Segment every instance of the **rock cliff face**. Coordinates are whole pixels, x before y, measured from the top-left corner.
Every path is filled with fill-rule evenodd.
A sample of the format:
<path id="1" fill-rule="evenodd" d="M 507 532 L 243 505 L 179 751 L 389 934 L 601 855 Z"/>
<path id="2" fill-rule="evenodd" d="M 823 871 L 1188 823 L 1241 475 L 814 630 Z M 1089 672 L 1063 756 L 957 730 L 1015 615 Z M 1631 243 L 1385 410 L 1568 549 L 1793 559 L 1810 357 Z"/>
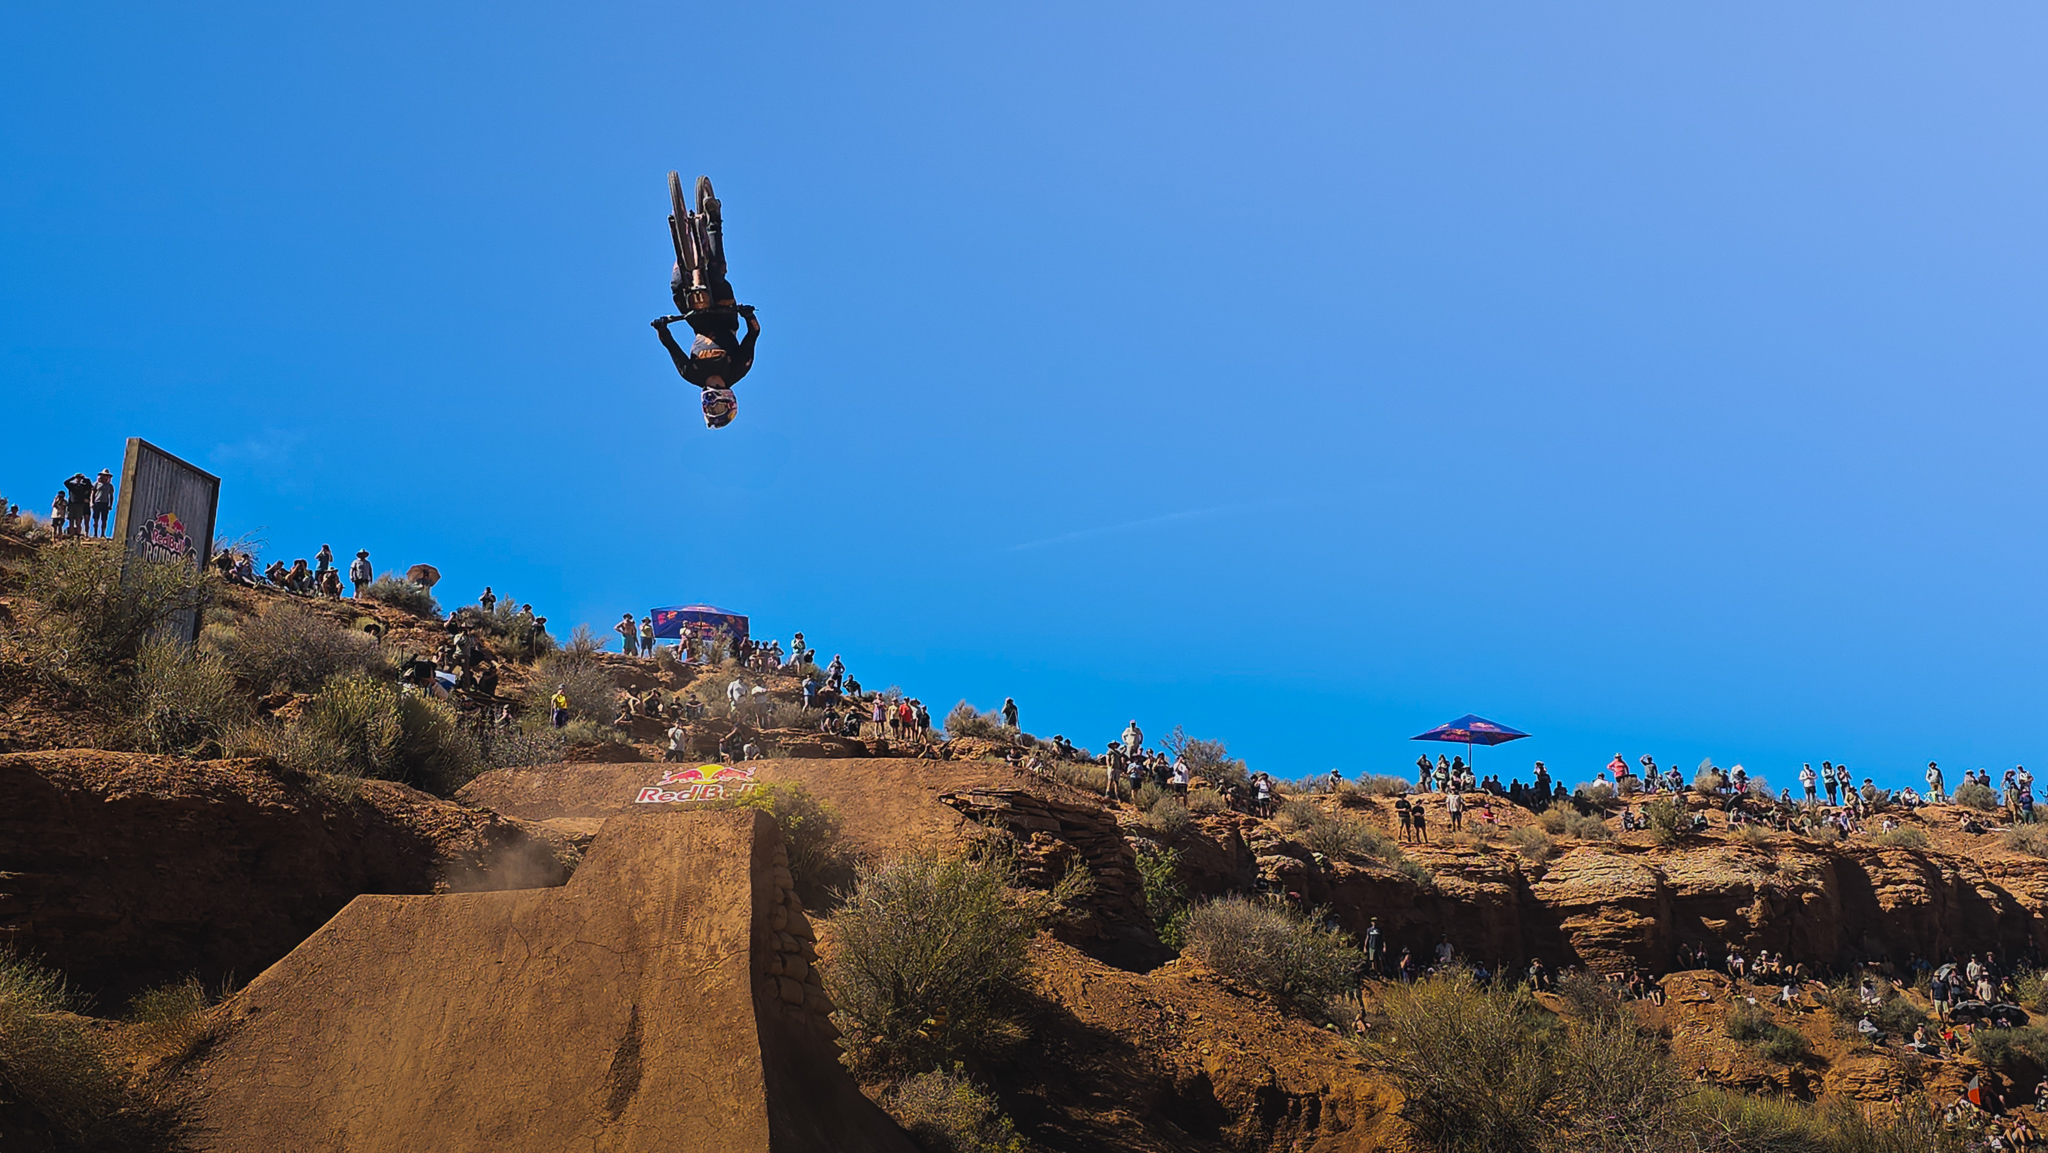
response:
<path id="1" fill-rule="evenodd" d="M 1422 885 L 1386 866 L 1324 860 L 1265 825 L 1242 817 L 1206 817 L 1194 859 L 1214 859 L 1216 846 L 1247 839 L 1257 855 L 1253 873 L 1194 874 L 1215 890 L 1265 883 L 1332 907 L 1346 927 L 1359 933 L 1376 917 L 1391 942 L 1423 951 L 1446 935 L 1463 955 L 1518 964 L 1538 955 L 1550 964 L 1577 963 L 1605 971 L 1670 968 L 1683 945 L 1769 950 L 1812 965 L 1836 966 L 1861 959 L 1993 950 L 2012 958 L 2048 952 L 2048 864 L 2004 850 L 1997 837 L 1954 834 L 1942 809 L 1905 818 L 1930 838 L 1926 848 L 1887 848 L 1859 840 L 1829 845 L 1775 832 L 1755 844 L 1716 832 L 1688 838 L 1670 847 L 1654 846 L 1644 833 L 1625 833 L 1606 841 L 1561 841 L 1562 856 L 1542 864 L 1525 860 L 1497 835 L 1405 847 L 1410 857 L 1434 870 L 1434 882 Z"/>
<path id="2" fill-rule="evenodd" d="M 979 789 L 944 796 L 947 803 L 980 822 L 1011 830 L 1042 874 L 1055 879 L 1063 861 L 1084 860 L 1103 880 L 1099 911 L 1105 932 L 1144 924 L 1142 892 L 1135 883 L 1130 845 L 1150 840 L 1180 853 L 1182 880 L 1199 896 L 1264 889 L 1328 908 L 1356 935 L 1376 920 L 1393 948 L 1411 947 L 1421 959 L 1445 936 L 1461 954 L 1492 962 L 1577 964 L 1608 972 L 1671 968 L 1682 945 L 1768 950 L 1813 965 L 1836 966 L 1867 958 L 1994 950 L 2012 958 L 2048 950 L 2048 864 L 2009 853 L 1992 837 L 1969 837 L 1947 829 L 1940 809 L 1924 822 L 1908 817 L 1931 838 L 1926 849 L 1887 848 L 1861 841 L 1828 845 L 1773 833 L 1757 844 L 1709 832 L 1660 848 L 1639 832 L 1597 841 L 1562 840 L 1563 855 L 1546 863 L 1526 860 L 1498 834 L 1406 846 L 1407 855 L 1435 874 L 1427 885 L 1383 864 L 1322 858 L 1275 825 L 1238 814 L 1207 815 L 1178 836 L 1150 829 L 1131 810 L 1105 811 L 1096 800 L 1042 798 L 1020 790 Z M 1328 800 L 1354 818 L 1391 825 L 1382 805 L 1368 799 Z M 1510 825 L 1531 823 L 1534 816 L 1516 811 L 1503 818 Z"/>
<path id="3" fill-rule="evenodd" d="M 0 755 L 0 942 L 48 961 L 85 989 L 113 1002 L 140 988 L 196 973 L 211 984 L 234 975 L 245 981 L 288 952 L 358 894 L 481 890 L 561 884 L 570 864 L 519 822 L 438 799 L 401 785 L 367 780 L 348 798 L 316 791 L 307 779 L 256 760 L 205 762 L 77 750 Z"/>

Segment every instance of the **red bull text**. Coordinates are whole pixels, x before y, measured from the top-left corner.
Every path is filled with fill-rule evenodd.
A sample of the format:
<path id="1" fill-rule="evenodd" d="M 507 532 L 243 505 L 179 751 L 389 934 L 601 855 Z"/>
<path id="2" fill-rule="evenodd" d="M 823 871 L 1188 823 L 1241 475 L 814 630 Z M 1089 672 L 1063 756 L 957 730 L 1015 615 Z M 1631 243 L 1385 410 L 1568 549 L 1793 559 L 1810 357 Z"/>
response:
<path id="1" fill-rule="evenodd" d="M 677 803 L 727 798 L 729 785 L 734 786 L 733 795 L 742 795 L 753 791 L 756 785 L 753 768 L 739 766 L 704 765 L 695 767 L 667 770 L 655 785 L 640 789 L 635 803 Z"/>

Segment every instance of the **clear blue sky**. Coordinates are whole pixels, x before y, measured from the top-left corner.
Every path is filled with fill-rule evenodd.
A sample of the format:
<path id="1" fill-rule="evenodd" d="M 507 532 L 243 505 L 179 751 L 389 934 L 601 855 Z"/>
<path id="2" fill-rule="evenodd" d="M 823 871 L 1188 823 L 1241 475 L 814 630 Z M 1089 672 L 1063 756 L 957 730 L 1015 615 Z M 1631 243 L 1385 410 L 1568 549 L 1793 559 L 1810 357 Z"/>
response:
<path id="1" fill-rule="evenodd" d="M 439 565 L 448 602 L 493 584 L 566 625 L 693 599 L 749 611 L 762 634 L 801 628 L 869 684 L 898 683 L 936 705 L 1018 698 L 1027 728 L 1099 747 L 1133 715 L 1154 734 L 1181 722 L 1278 773 L 1398 771 L 1419 751 L 1404 738 L 1470 710 L 1537 733 L 1480 764 L 1584 780 L 1612 753 L 1743 764 L 1778 779 L 1822 757 L 1901 784 L 1931 757 L 1954 770 L 2040 759 L 2045 245 L 2048 12 L 2033 4 L 1094 4 L 17 5 L 0 48 L 0 356 L 8 419 L 0 491 L 37 510 L 71 470 L 117 466 L 123 437 L 141 434 L 221 473 L 223 530 L 257 532 L 281 558 L 369 547 L 380 566 Z M 663 176 L 711 173 L 727 206 L 732 279 L 767 329 L 734 427 L 708 433 L 646 323 L 667 309 Z"/>

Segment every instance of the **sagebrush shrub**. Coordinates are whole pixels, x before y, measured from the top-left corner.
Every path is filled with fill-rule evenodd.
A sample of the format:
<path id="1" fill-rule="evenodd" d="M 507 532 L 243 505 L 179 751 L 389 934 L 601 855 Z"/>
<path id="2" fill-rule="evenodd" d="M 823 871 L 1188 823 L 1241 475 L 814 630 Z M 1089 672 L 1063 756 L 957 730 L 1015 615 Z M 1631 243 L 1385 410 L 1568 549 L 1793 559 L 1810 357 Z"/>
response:
<path id="1" fill-rule="evenodd" d="M 1212 783 L 1230 782 L 1235 785 L 1249 784 L 1250 774 L 1245 761 L 1231 756 L 1225 742 L 1191 737 L 1178 725 L 1159 743 L 1185 763 L 1193 777 Z"/>
<path id="2" fill-rule="evenodd" d="M 2035 1068 L 2048 1068 L 2048 1031 L 2038 1026 L 2029 1025 L 2012 1028 L 1979 1028 L 1972 1030 L 1972 1054 L 1978 1059 L 2000 1071 L 2010 1073 L 2019 1071 L 2030 1065 Z"/>
<path id="3" fill-rule="evenodd" d="M 483 730 L 480 751 L 486 764 L 494 768 L 544 765 L 561 763 L 566 757 L 567 742 L 561 734 L 545 726 L 528 729 L 515 726 L 491 727 Z"/>
<path id="4" fill-rule="evenodd" d="M 957 1062 L 950 1071 L 934 1070 L 917 1074 L 895 1085 L 882 1095 L 881 1104 L 918 1146 L 929 1153 L 1025 1153 L 1029 1146 L 1015 1131 L 1013 1123 L 1002 1112 L 993 1096 L 975 1084 Z"/>
<path id="5" fill-rule="evenodd" d="M 440 606 L 430 590 L 387 571 L 362 588 L 361 596 L 405 610 L 418 616 L 438 620 L 441 615 Z"/>
<path id="6" fill-rule="evenodd" d="M 844 834 L 842 818 L 836 808 L 797 783 L 762 783 L 736 800 L 737 807 L 760 810 L 774 817 L 783 838 L 791 872 L 801 899 L 814 910 L 824 906 L 832 889 L 849 879 L 856 857 Z"/>
<path id="7" fill-rule="evenodd" d="M 1018 1010 L 1034 917 L 1006 891 L 1015 883 L 1015 862 L 997 853 L 958 854 L 923 848 L 889 861 L 857 867 L 853 887 L 832 919 L 835 945 L 831 962 L 820 970 L 834 1002 L 849 1065 L 863 1075 L 904 1071 L 994 1050 L 1018 1034 Z"/>
<path id="8" fill-rule="evenodd" d="M 1995 811 L 2000 805 L 1999 797 L 1990 787 L 1974 782 L 1968 782 L 1957 787 L 1952 794 L 1952 801 L 1957 805 L 1984 812 Z"/>
<path id="9" fill-rule="evenodd" d="M 1523 857 L 1533 862 L 1547 861 L 1561 854 L 1562 850 L 1557 847 L 1549 834 L 1541 826 L 1517 826 L 1507 832 L 1507 839 L 1516 846 Z"/>
<path id="10" fill-rule="evenodd" d="M 174 1066 L 184 1061 L 217 1036 L 218 1030 L 209 1011 L 211 1003 L 204 987 L 195 976 L 184 980 L 148 990 L 135 996 L 130 1003 L 130 1043 L 163 1064 Z"/>
<path id="11" fill-rule="evenodd" d="M 381 670 L 383 665 L 376 640 L 364 632 L 343 628 L 294 600 L 274 601 L 263 614 L 234 623 L 208 626 L 206 641 L 221 653 L 228 666 L 259 695 L 277 691 L 312 692 L 336 673 Z"/>
<path id="12" fill-rule="evenodd" d="M 1375 859 L 1399 866 L 1406 858 L 1397 844 L 1382 833 L 1367 819 L 1342 810 L 1332 811 L 1305 800 L 1290 800 L 1283 804 L 1277 815 L 1279 826 L 1298 837 L 1302 844 L 1333 859 Z"/>
<path id="13" fill-rule="evenodd" d="M 944 720 L 944 731 L 948 737 L 969 737 L 996 740 L 1005 738 L 1007 731 L 999 714 L 994 711 L 982 712 L 963 699 L 949 711 Z"/>
<path id="14" fill-rule="evenodd" d="M 207 758 L 219 755 L 232 734 L 246 724 L 252 711 L 226 664 L 218 655 L 204 651 L 194 652 L 178 641 L 159 636 L 146 641 L 135 664 L 132 714 L 137 746 L 149 752 Z"/>
<path id="15" fill-rule="evenodd" d="M 1379 993 L 1380 1020 L 1356 1042 L 1403 1093 L 1401 1111 L 1422 1147 L 1452 1153 L 1674 1153 L 1963 1153 L 1963 1138 L 1940 1124 L 1940 1113 L 1920 1097 L 1869 1111 L 1852 1102 L 1834 1102 L 1819 1108 L 1790 1098 L 1757 1096 L 1688 1083 L 1653 1030 L 1639 1029 L 1620 1013 L 1574 1011 L 1561 1022 L 1543 1010 L 1522 987 L 1478 984 L 1466 973 L 1456 972 L 1385 988 Z M 1783 1039 L 1739 1010 L 1730 1026 L 1769 1055 L 1773 1044 L 1785 1047 L 1772 1059 L 1796 1061 L 1797 1033 Z"/>
<path id="16" fill-rule="evenodd" d="M 440 795 L 450 795 L 483 767 L 476 742 L 460 725 L 451 706 L 418 693 L 402 692 L 387 682 L 365 674 L 348 674 L 331 679 L 309 703 L 292 729 L 299 730 L 278 746 L 286 762 L 305 770 L 401 781 Z"/>
<path id="17" fill-rule="evenodd" d="M 568 699 L 570 719 L 586 719 L 607 726 L 615 716 L 619 692 L 611 675 L 602 665 L 564 650 L 543 657 L 525 694 L 526 715 L 534 725 L 549 723 L 551 700 L 558 690 Z"/>
<path id="18" fill-rule="evenodd" d="M 150 1087 L 131 1085 L 104 1041 L 68 1010 L 73 1008 L 61 977 L 53 971 L 10 954 L 0 953 L 0 1103 L 18 1103 L 47 1123 L 76 1149 L 139 1151 L 173 1148 L 182 1120 L 177 1101 Z"/>
<path id="19" fill-rule="evenodd" d="M 1928 845 L 1928 840 L 1922 830 L 1909 826 L 1901 826 L 1892 830 L 1880 831 L 1872 836 L 1873 842 L 1884 847 L 1903 849 L 1925 849 Z M 2009 845 L 2011 841 L 2009 834 L 2007 840 Z"/>
<path id="20" fill-rule="evenodd" d="M 2004 833 L 2003 841 L 2007 848 L 2037 857 L 2048 858 L 2048 825 L 2033 823 L 2013 825 Z"/>
<path id="21" fill-rule="evenodd" d="M 1184 927 L 1184 951 L 1200 959 L 1210 970 L 1256 989 L 1314 1004 L 1352 988 L 1363 957 L 1341 934 L 1328 929 L 1290 905 L 1228 896 L 1190 909 Z"/>
<path id="22" fill-rule="evenodd" d="M 1672 800 L 1661 796 L 1644 806 L 1643 812 L 1649 823 L 1649 835 L 1652 842 L 1659 845 L 1668 845 L 1681 838 L 1685 817 L 1684 811 Z"/>
<path id="23" fill-rule="evenodd" d="M 63 541 L 38 550 L 24 577 L 16 637 L 40 675 L 90 691 L 111 691 L 147 641 L 180 612 L 200 611 L 212 601 L 215 583 L 190 562 L 130 557 L 120 542 L 103 538 Z"/>
<path id="24" fill-rule="evenodd" d="M 1168 837 L 1176 837 L 1185 832 L 1193 823 L 1189 807 L 1171 794 L 1159 797 L 1146 811 L 1142 823 Z"/>
<path id="25" fill-rule="evenodd" d="M 1805 1058 L 1811 1050 L 1803 1035 L 1777 1024 L 1762 1007 L 1739 1002 L 1730 1010 L 1723 1029 L 1730 1038 L 1755 1048 L 1768 1059 L 1790 1064 Z"/>

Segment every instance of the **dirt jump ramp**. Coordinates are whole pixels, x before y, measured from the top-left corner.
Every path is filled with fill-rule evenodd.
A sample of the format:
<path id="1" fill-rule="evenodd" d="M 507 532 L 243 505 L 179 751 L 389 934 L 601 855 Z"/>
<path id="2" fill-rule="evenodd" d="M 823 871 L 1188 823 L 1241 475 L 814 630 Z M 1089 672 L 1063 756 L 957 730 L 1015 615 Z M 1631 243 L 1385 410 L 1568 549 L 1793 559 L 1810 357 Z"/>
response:
<path id="1" fill-rule="evenodd" d="M 391 1153 L 699 1151 L 714 1153 L 914 1150 L 893 1122 L 863 1096 L 835 1059 L 825 997 L 811 968 L 811 930 L 793 893 L 779 834 L 768 817 L 743 811 L 655 813 L 606 823 L 569 884 L 553 889 L 433 896 L 360 896 L 235 998 L 228 1029 L 199 1070 L 201 1147 L 223 1153 Z"/>

